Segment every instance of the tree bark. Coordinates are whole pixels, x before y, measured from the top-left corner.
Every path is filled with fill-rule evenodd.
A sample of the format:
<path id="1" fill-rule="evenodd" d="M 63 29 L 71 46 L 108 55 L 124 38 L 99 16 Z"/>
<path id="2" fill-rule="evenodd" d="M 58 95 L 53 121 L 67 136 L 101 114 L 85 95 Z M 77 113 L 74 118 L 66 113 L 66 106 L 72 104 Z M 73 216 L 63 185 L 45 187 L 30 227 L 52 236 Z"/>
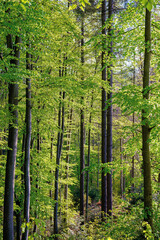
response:
<path id="1" fill-rule="evenodd" d="M 25 152 L 24 171 L 24 180 L 25 188 L 24 207 L 24 217 L 26 224 L 29 223 L 29 219 L 30 203 L 30 153 L 31 135 L 31 80 L 32 79 L 28 78 L 26 80 L 26 129 L 25 148 Z M 26 68 L 27 70 L 31 70 L 31 53 L 30 55 L 27 51 L 26 56 Z M 28 238 L 29 231 L 27 226 L 26 225 L 25 231 L 22 237 L 23 240 L 27 240 Z M 31 47 L 29 46 L 28 46 L 29 48 Z"/>
<path id="2" fill-rule="evenodd" d="M 120 179 L 120 184 L 121 198 L 123 199 L 124 196 L 123 195 L 124 190 L 123 187 L 123 169 L 121 169 L 120 176 L 121 174 Z M 120 155 L 121 163 L 121 167 L 123 167 L 123 161 L 122 148 L 122 138 L 120 138 Z"/>
<path id="3" fill-rule="evenodd" d="M 152 195 L 151 174 L 150 153 L 149 145 L 150 131 L 148 119 L 147 115 L 148 115 L 145 109 L 143 109 L 142 112 L 142 146 L 143 166 L 144 187 L 144 221 L 148 222 L 153 230 L 153 226 L 152 217 L 153 213 L 152 212 Z M 149 83 L 150 73 L 149 75 L 150 67 L 150 63 L 151 53 L 150 49 L 151 45 L 151 12 L 147 9 L 146 8 L 145 23 L 145 45 L 144 64 L 143 85 L 143 99 L 148 102 L 149 98 Z"/>
<path id="4" fill-rule="evenodd" d="M 65 177 L 67 182 L 64 187 L 64 198 L 66 202 L 66 213 L 64 218 L 64 222 L 67 226 L 67 221 L 68 221 L 67 217 L 68 203 L 68 185 L 69 169 L 69 154 L 70 148 L 71 138 L 71 134 L 72 128 L 71 130 L 72 122 L 72 111 L 73 113 L 72 107 L 69 112 L 68 120 L 69 122 L 69 127 L 67 135 L 67 139 L 66 154 L 66 164 Z"/>
<path id="5" fill-rule="evenodd" d="M 107 109 L 107 163 L 111 163 L 112 161 L 112 84 L 113 80 L 112 63 L 112 56 L 113 52 L 112 41 L 112 30 L 113 32 L 112 26 L 112 22 L 110 22 L 108 29 L 108 36 L 109 40 L 108 45 L 108 55 L 107 74 L 107 78 L 109 83 L 110 89 L 107 98 L 109 102 L 109 105 Z M 110 217 L 112 214 L 112 173 L 107 173 L 107 213 Z M 109 21 L 112 21 L 113 7 L 113 0 L 109 0 L 108 5 L 108 15 Z"/>
<path id="6" fill-rule="evenodd" d="M 61 153 L 63 141 L 64 123 L 64 104 L 63 102 L 62 111 L 62 118 L 61 115 L 61 109 L 62 101 L 61 103 L 60 101 L 59 109 L 58 120 L 58 124 L 59 130 L 57 140 L 57 151 L 56 162 L 55 179 L 55 193 L 54 198 L 55 202 L 54 211 L 54 228 L 55 240 L 58 240 L 58 235 L 57 237 L 58 231 L 58 193 L 59 187 L 58 189 L 59 173 L 59 169 Z M 65 92 L 63 92 L 63 101 L 65 97 Z M 60 92 L 60 99 L 62 94 Z M 61 134 L 60 132 L 61 129 Z M 59 100 L 61 101 L 61 99 Z"/>
<path id="7" fill-rule="evenodd" d="M 107 150 L 107 146 L 106 127 L 106 118 L 107 114 L 106 105 L 106 92 L 103 86 L 102 88 L 102 129 L 101 127 L 102 133 L 102 164 L 105 164 L 107 161 L 107 156 L 106 154 Z M 102 3 L 102 16 L 101 14 L 102 22 L 102 32 L 103 38 L 102 60 L 102 85 L 105 80 L 106 82 L 107 77 L 106 72 L 106 59 L 105 61 L 106 55 L 106 27 L 104 27 L 104 26 L 106 22 L 106 0 L 103 0 Z M 101 192 L 101 199 L 102 219 L 103 222 L 104 218 L 104 214 L 108 213 L 107 212 L 107 177 L 104 171 L 105 169 L 106 168 L 102 167 L 102 173 Z"/>
<path id="8" fill-rule="evenodd" d="M 131 190 L 132 194 L 134 191 L 134 186 L 135 188 L 134 183 L 134 171 L 135 165 L 134 167 L 135 163 L 135 156 L 134 154 L 132 158 L 132 162 L 131 177 L 132 181 Z M 133 79 L 133 85 L 135 85 L 136 77 L 136 69 L 134 65 Z M 135 124 L 135 113 L 133 113 L 133 128 Z M 134 55 L 134 62 L 135 60 L 135 53 Z M 133 133 L 133 139 L 134 137 L 134 131 Z"/>
<path id="9" fill-rule="evenodd" d="M 22 173 L 21 176 L 21 184 L 22 188 L 20 194 L 20 196 L 17 195 L 19 194 L 15 192 L 15 200 L 16 204 L 19 208 L 19 209 L 15 211 L 16 220 L 16 224 L 17 240 L 21 240 L 22 236 L 22 231 L 21 227 L 22 221 L 21 217 L 22 213 L 22 206 L 23 192 L 22 192 L 24 181 L 24 177 Z M 21 172 L 24 172 L 24 160 L 25 144 L 25 133 L 23 133 L 22 142 L 22 146 L 21 163 Z"/>
<path id="10" fill-rule="evenodd" d="M 84 145 L 85 139 L 84 134 L 85 134 L 84 117 L 84 111 L 83 106 L 80 111 L 80 215 L 83 216 L 84 214 L 84 171 L 83 171 L 85 164 L 85 160 Z M 81 61 L 82 67 L 84 64 L 84 48 L 83 50 L 84 44 L 84 17 L 82 16 L 81 34 L 82 35 L 81 42 Z M 84 99 L 84 97 L 81 97 L 81 102 L 83 105 Z M 82 82 L 83 80 L 83 75 L 82 77 Z"/>
<path id="11" fill-rule="evenodd" d="M 18 108 L 17 110 L 18 102 L 18 85 L 17 81 L 12 80 L 8 85 L 9 95 L 8 100 L 10 117 L 9 124 L 8 146 L 7 157 L 6 169 L 5 182 L 4 206 L 3 232 L 3 239 L 6 240 L 13 240 L 14 238 L 13 216 L 13 211 L 14 189 L 15 170 L 16 158 L 17 151 L 18 131 Z M 11 59 L 10 64 L 11 62 L 11 69 L 14 71 L 17 67 L 18 69 L 20 55 L 20 51 L 19 47 L 20 41 L 20 37 L 16 36 L 15 43 L 15 47 L 13 47 L 13 43 L 11 34 L 7 35 L 7 48 L 14 51 L 14 55 L 15 59 Z"/>
<path id="12" fill-rule="evenodd" d="M 90 165 L 90 156 L 91 140 L 91 126 L 92 116 L 90 112 L 89 122 L 90 126 L 89 125 L 88 138 L 88 149 L 87 164 L 88 169 Z M 89 186 L 89 168 L 86 172 L 86 220 L 88 220 L 88 202 Z M 92 94 L 91 107 L 90 109 L 92 110 L 93 104 L 93 96 Z"/>

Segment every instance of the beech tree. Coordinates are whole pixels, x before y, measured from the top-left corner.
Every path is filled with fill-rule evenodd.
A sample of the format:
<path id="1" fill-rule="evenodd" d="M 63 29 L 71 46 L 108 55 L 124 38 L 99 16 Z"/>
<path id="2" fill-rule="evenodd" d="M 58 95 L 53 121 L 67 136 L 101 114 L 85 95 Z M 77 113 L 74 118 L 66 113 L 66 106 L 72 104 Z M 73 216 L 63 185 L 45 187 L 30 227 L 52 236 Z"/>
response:
<path id="1" fill-rule="evenodd" d="M 25 147 L 25 153 L 24 172 L 24 178 L 25 188 L 24 207 L 24 217 L 26 221 L 26 223 L 29 223 L 30 202 L 30 154 L 31 136 L 31 80 L 32 79 L 28 78 L 26 80 L 26 128 Z M 31 59 L 31 54 L 27 52 L 26 55 L 26 68 L 27 70 L 31 70 L 32 66 Z M 26 229 L 24 234 L 23 235 L 22 239 L 28 239 L 28 235 L 29 233 L 26 225 Z M 30 50 L 30 46 L 28 46 L 28 51 Z"/>
<path id="2" fill-rule="evenodd" d="M 8 99 L 10 118 L 9 128 L 8 141 L 8 148 L 7 157 L 6 170 L 5 185 L 4 206 L 4 211 L 3 232 L 3 239 L 9 240 L 14 239 L 13 213 L 14 190 L 15 169 L 16 161 L 17 146 L 18 136 L 18 112 L 17 108 L 18 104 L 18 79 L 12 79 L 12 81 L 8 84 L 8 88 L 9 94 Z M 16 71 L 19 65 L 20 51 L 20 46 L 21 40 L 19 36 L 15 36 L 15 44 L 13 41 L 13 36 L 9 33 L 6 38 L 7 46 L 9 50 L 11 58 L 10 63 L 12 67 L 10 70 L 10 74 L 16 74 Z"/>
<path id="3" fill-rule="evenodd" d="M 144 220 L 148 222 L 152 228 L 153 230 L 152 211 L 152 193 L 151 174 L 150 153 L 150 143 L 149 145 L 150 133 L 151 129 L 148 122 L 147 112 L 146 109 L 142 109 L 142 146 L 143 166 L 144 186 Z M 143 84 L 143 99 L 147 101 L 149 100 L 149 87 L 150 71 L 150 67 L 151 47 L 151 10 L 146 8 L 145 23 L 145 46 L 144 63 Z"/>
<path id="4" fill-rule="evenodd" d="M 104 165 L 107 161 L 107 146 L 106 127 L 106 119 L 107 115 L 106 104 L 106 91 L 104 87 L 102 87 L 102 128 L 101 126 L 102 134 L 101 132 L 102 140 L 102 146 L 101 144 L 102 150 L 102 155 L 101 153 L 102 158 L 102 162 Z M 103 38 L 102 47 L 102 83 L 106 81 L 107 80 L 106 65 L 106 25 L 105 27 L 106 21 L 106 4 L 107 4 L 106 0 L 103 0 L 102 3 L 102 34 Z M 102 170 L 102 183 L 101 187 L 102 195 L 101 193 L 102 211 L 105 213 L 107 213 L 107 177 L 105 172 L 105 168 L 103 165 Z M 103 214 L 102 217 L 103 219 Z"/>

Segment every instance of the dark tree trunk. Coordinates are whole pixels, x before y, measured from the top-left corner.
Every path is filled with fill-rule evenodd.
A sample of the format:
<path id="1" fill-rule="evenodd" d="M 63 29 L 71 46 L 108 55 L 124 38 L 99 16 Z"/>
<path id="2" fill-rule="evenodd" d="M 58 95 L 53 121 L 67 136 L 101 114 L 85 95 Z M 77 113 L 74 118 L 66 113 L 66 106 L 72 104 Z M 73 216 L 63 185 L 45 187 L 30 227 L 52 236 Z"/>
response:
<path id="1" fill-rule="evenodd" d="M 22 205 L 23 193 L 22 190 L 19 197 L 17 192 L 16 194 L 15 192 L 15 200 L 16 204 L 19 208 L 19 209 L 15 211 L 16 221 L 16 228 L 17 236 L 17 240 L 21 240 L 22 236 L 22 231 L 21 227 L 22 221 L 21 217 L 22 211 Z M 23 133 L 22 143 L 22 147 L 21 162 L 21 169 L 22 173 L 25 171 L 24 170 L 24 159 L 25 143 L 25 133 Z M 24 179 L 23 174 L 22 175 L 21 173 L 21 184 L 23 190 Z"/>
<path id="2" fill-rule="evenodd" d="M 36 174 L 37 175 L 36 178 L 36 187 L 35 185 L 36 189 L 36 193 L 35 191 L 36 197 L 36 208 L 34 212 L 34 218 L 36 219 L 38 218 L 37 209 L 38 201 L 37 196 L 38 198 L 37 194 L 38 196 L 38 190 L 39 188 L 38 183 L 39 167 L 39 163 L 35 164 L 37 165 Z M 37 142 L 36 149 L 37 150 L 37 154 L 39 154 L 41 149 L 40 138 L 40 131 L 39 127 L 40 119 L 37 119 L 37 140 L 36 138 Z M 34 221 L 33 233 L 36 233 L 37 231 L 37 225 Z M 40 102 L 38 99 L 38 105 L 39 103 L 38 109 L 40 109 Z"/>
<path id="3" fill-rule="evenodd" d="M 132 160 L 132 164 L 131 175 L 132 183 L 131 188 L 131 192 L 134 192 L 134 186 L 135 188 L 134 183 L 134 169 L 135 165 L 134 167 L 135 163 L 135 160 L 134 162 L 135 158 L 135 155 L 133 155 Z M 135 85 L 136 77 L 136 69 L 134 65 L 133 79 L 133 85 Z M 133 113 L 133 128 L 135 124 L 135 113 Z M 134 62 L 135 60 L 135 54 L 134 56 Z M 134 137 L 134 132 L 133 134 L 133 139 Z"/>
<path id="4" fill-rule="evenodd" d="M 21 240 L 21 236 L 22 232 L 21 227 L 22 222 L 21 219 L 21 210 L 17 210 L 19 211 L 16 213 L 16 226 L 17 238 L 15 239 L 20 240 Z M 18 200 L 16 202 L 16 206 L 17 204 L 20 208 L 21 206 L 21 202 L 22 201 Z"/>
<path id="5" fill-rule="evenodd" d="M 53 158 L 53 137 L 51 137 L 50 153 L 50 158 L 52 164 Z M 50 223 L 50 228 L 52 226 L 53 220 L 53 213 L 51 209 Z M 50 188 L 49 194 L 51 199 L 52 199 L 52 194 L 53 196 L 52 191 Z M 53 181 L 49 182 L 52 187 L 52 182 Z M 50 174 L 52 174 L 52 170 L 50 170 Z"/>
<path id="6" fill-rule="evenodd" d="M 84 214 L 84 171 L 83 171 L 85 164 L 85 160 L 84 145 L 85 139 L 84 134 L 85 134 L 84 117 L 84 110 L 82 106 L 80 114 L 80 215 L 83 216 Z M 84 48 L 83 50 L 84 44 L 84 18 L 82 15 L 82 20 L 81 33 L 82 37 L 81 42 L 81 62 L 83 66 L 84 64 Z M 83 96 L 81 99 L 81 103 L 83 104 L 84 100 Z M 82 76 L 82 80 L 83 82 L 83 78 Z"/>
<path id="7" fill-rule="evenodd" d="M 24 207 L 24 218 L 26 223 L 29 223 L 29 219 L 30 203 L 30 153 L 31 135 L 31 80 L 32 79 L 28 78 L 26 80 L 26 130 L 25 153 L 24 172 L 24 180 L 25 188 Z M 31 56 L 27 51 L 26 56 L 26 68 L 27 70 L 31 70 Z M 29 231 L 27 226 L 26 225 L 25 231 L 22 237 L 23 240 L 27 240 L 28 238 Z"/>
<path id="8" fill-rule="evenodd" d="M 102 164 L 106 163 L 107 161 L 107 145 L 106 126 L 106 118 L 107 114 L 106 105 L 106 92 L 104 88 L 102 86 L 102 129 Z M 106 82 L 107 77 L 106 72 L 106 60 L 105 62 L 106 54 L 106 29 L 104 26 L 106 22 L 106 0 L 103 0 L 102 3 L 102 29 L 102 33 L 104 36 L 103 40 L 102 41 L 103 45 L 102 54 L 102 85 L 105 80 Z M 107 177 L 104 171 L 104 167 L 102 167 L 102 173 L 101 192 L 102 190 L 101 197 L 101 204 L 102 216 L 102 220 L 104 220 L 104 214 L 108 213 L 107 212 Z"/>
<path id="9" fill-rule="evenodd" d="M 121 174 L 120 179 L 120 186 L 121 198 L 123 199 L 124 196 L 123 195 L 124 190 L 123 187 L 123 169 L 121 169 L 120 176 Z M 123 167 L 123 161 L 122 148 L 122 140 L 120 137 L 120 155 L 121 163 L 121 167 Z"/>
<path id="10" fill-rule="evenodd" d="M 134 192 L 134 181 L 133 183 L 134 179 L 134 170 L 135 166 L 134 168 L 135 161 L 133 160 L 135 160 L 135 156 L 133 154 L 132 160 L 132 164 L 131 175 L 132 183 L 131 188 L 131 192 Z M 133 112 L 133 125 L 134 127 L 135 119 L 135 115 Z M 133 134 L 133 139 L 134 137 L 134 132 Z"/>
<path id="11" fill-rule="evenodd" d="M 98 141 L 98 165 L 97 178 L 97 189 L 99 189 L 99 170 L 100 156 L 100 143 Z"/>
<path id="12" fill-rule="evenodd" d="M 71 137 L 71 133 L 72 117 L 72 109 L 71 109 L 68 117 L 69 123 L 69 127 L 67 135 L 67 139 L 66 154 L 66 168 L 65 175 L 67 183 L 65 184 L 64 191 L 64 198 L 66 202 L 66 212 L 64 220 L 64 223 L 68 224 L 67 223 L 67 218 L 68 202 L 68 179 L 69 175 L 68 177 L 69 171 L 69 155 L 70 147 Z"/>
<path id="13" fill-rule="evenodd" d="M 147 112 L 144 108 L 142 111 L 142 146 L 143 166 L 144 186 L 144 220 L 148 222 L 153 229 L 152 214 L 152 195 L 151 174 L 150 153 L 149 146 L 150 130 L 147 116 Z M 150 67 L 151 49 L 150 51 L 151 39 L 151 12 L 147 9 L 146 8 L 145 23 L 145 46 L 144 65 L 143 86 L 143 99 L 148 102 L 149 96 L 149 80 L 150 76 L 149 75 Z"/>
<path id="14" fill-rule="evenodd" d="M 6 173 L 5 180 L 5 184 L 4 205 L 4 209 L 3 230 L 3 239 L 6 240 L 13 240 L 14 238 L 13 216 L 13 211 L 14 189 L 15 170 L 16 158 L 17 149 L 18 133 L 18 108 L 17 110 L 18 102 L 18 86 L 17 81 L 11 81 L 8 85 L 9 95 L 8 100 L 10 116 L 9 128 L 8 143 L 8 147 L 9 149 L 7 153 Z M 12 36 L 9 34 L 7 37 L 7 48 L 11 50 L 14 50 L 14 55 L 15 59 L 13 59 L 10 61 L 13 71 L 15 71 L 19 64 L 20 52 L 18 44 L 20 44 L 20 38 L 16 36 L 15 43 L 15 47 L 13 47 Z"/>
<path id="15" fill-rule="evenodd" d="M 89 125 L 90 123 L 88 134 L 88 149 L 87 164 L 88 169 L 90 165 L 90 155 L 91 139 L 91 126 L 92 116 L 90 112 Z M 88 220 L 88 202 L 89 186 L 89 168 L 86 172 L 86 220 Z M 90 109 L 92 110 L 93 102 L 93 96 L 92 94 L 91 107 Z"/>
<path id="16" fill-rule="evenodd" d="M 112 84 L 113 80 L 112 65 L 112 56 L 113 52 L 112 41 L 112 30 L 113 32 L 112 26 L 112 22 L 109 24 L 108 31 L 109 40 L 108 45 L 108 51 L 107 78 L 111 89 L 109 93 L 108 94 L 109 105 L 107 109 L 107 162 L 110 163 L 112 162 Z M 112 214 L 112 173 L 107 173 L 107 213 L 110 217 Z M 108 17 L 110 21 L 112 21 L 113 7 L 113 0 L 109 0 L 108 5 Z"/>
<path id="17" fill-rule="evenodd" d="M 58 231 L 58 195 L 59 187 L 58 189 L 59 173 L 59 169 L 61 153 L 63 141 L 64 123 L 64 101 L 62 104 L 61 95 L 62 95 L 60 92 L 60 100 L 59 109 L 58 120 L 58 124 L 59 130 L 57 140 L 57 151 L 56 162 L 55 179 L 55 193 L 54 198 L 55 202 L 54 211 L 54 234 L 56 234 L 55 239 L 56 240 L 58 240 L 58 235 L 57 237 Z M 63 92 L 63 101 L 65 97 L 65 92 Z M 62 117 L 61 114 L 61 105 L 62 107 Z M 60 131 L 61 129 L 61 133 Z"/>

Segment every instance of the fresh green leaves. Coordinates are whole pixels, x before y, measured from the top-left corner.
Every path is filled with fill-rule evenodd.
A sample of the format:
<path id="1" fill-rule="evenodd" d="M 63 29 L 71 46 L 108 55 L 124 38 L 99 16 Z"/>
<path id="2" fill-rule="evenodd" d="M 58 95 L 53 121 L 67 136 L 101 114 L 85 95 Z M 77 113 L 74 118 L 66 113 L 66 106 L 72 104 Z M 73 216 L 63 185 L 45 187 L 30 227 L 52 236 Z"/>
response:
<path id="1" fill-rule="evenodd" d="M 143 5 L 144 3 L 145 8 L 146 8 L 150 11 L 151 11 L 154 4 L 154 0 L 142 0 Z"/>

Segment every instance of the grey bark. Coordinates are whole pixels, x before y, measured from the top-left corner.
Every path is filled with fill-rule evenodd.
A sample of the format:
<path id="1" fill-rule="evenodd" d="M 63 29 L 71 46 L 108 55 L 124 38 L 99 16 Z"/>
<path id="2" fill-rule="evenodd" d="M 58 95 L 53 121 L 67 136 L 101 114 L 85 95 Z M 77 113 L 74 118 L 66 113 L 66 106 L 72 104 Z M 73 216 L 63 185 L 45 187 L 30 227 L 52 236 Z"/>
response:
<path id="1" fill-rule="evenodd" d="M 31 80 L 32 79 L 28 78 L 26 80 L 26 129 L 25 148 L 25 153 L 24 172 L 24 180 L 25 188 L 24 207 L 24 217 L 26 224 L 29 223 L 30 202 L 30 153 L 31 135 Z M 31 70 L 31 53 L 30 55 L 27 51 L 26 56 L 26 68 L 27 70 Z M 28 238 L 29 231 L 27 226 L 26 225 L 25 231 L 22 237 L 23 240 L 27 240 Z M 31 47 L 29 46 L 28 46 L 29 48 Z"/>
<path id="2" fill-rule="evenodd" d="M 6 168 L 5 183 L 4 204 L 4 208 L 3 229 L 3 239 L 6 240 L 13 240 L 14 238 L 13 217 L 13 211 L 14 189 L 15 170 L 16 158 L 17 149 L 18 133 L 18 108 L 17 110 L 18 102 L 18 85 L 17 81 L 12 80 L 8 85 L 9 96 L 8 99 L 10 117 L 9 124 L 8 144 L 7 159 Z M 20 52 L 19 45 L 21 41 L 20 39 L 21 38 L 16 36 L 15 43 L 15 47 L 13 47 L 13 43 L 11 34 L 7 35 L 7 48 L 13 51 L 14 52 L 13 57 L 14 58 L 10 60 L 12 70 L 15 71 L 16 67 L 17 69 L 19 65 Z"/>

